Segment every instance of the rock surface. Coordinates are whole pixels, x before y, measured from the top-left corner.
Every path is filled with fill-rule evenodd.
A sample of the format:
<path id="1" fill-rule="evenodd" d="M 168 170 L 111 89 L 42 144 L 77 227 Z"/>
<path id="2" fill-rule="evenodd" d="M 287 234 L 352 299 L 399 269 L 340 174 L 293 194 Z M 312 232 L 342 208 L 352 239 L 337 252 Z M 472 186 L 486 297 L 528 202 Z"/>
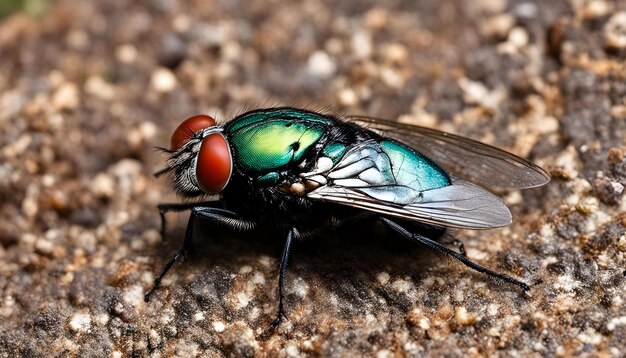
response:
<path id="1" fill-rule="evenodd" d="M 0 275 L 0 356 L 289 356 L 315 355 L 438 356 L 532 355 L 539 356 L 624 356 L 626 348 L 626 88 L 625 3 L 614 1 L 549 1 L 493 0 L 398 1 L 384 7 L 358 1 L 116 1 L 112 2 L 59 0 L 32 14 L 18 6 L 1 8 L 0 33 Z M 180 120 L 197 113 L 208 113 L 225 120 L 247 108 L 276 104 L 314 105 L 342 113 L 365 114 L 425 125 L 469 136 L 525 156 L 549 170 L 554 180 L 544 188 L 501 193 L 515 215 L 511 227 L 489 231 L 455 231 L 474 260 L 534 284 L 529 296 L 426 250 L 406 244 L 375 225 L 331 232 L 317 239 L 296 243 L 287 279 L 287 320 L 271 337 L 262 336 L 277 311 L 277 261 L 285 238 L 269 229 L 247 235 L 201 229 L 188 262 L 175 266 L 149 305 L 142 300 L 154 277 L 182 243 L 185 215 L 172 214 L 168 241 L 160 241 L 157 202 L 176 201 L 167 182 L 150 176 L 165 160 L 153 147 L 168 144 L 170 134 Z"/>

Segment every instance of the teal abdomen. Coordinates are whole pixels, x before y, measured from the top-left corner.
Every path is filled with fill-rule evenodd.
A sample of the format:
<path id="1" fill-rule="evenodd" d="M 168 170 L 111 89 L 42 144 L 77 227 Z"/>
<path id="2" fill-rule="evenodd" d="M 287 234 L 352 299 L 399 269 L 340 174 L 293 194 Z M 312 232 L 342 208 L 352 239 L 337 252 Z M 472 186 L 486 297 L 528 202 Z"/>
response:
<path id="1" fill-rule="evenodd" d="M 393 141 L 385 140 L 380 142 L 380 146 L 390 159 L 391 167 L 392 172 L 398 185 L 410 187 L 418 191 L 423 191 L 435 189 L 447 186 L 451 184 L 449 177 L 442 169 L 429 159 L 410 148 L 400 143 Z"/>
<path id="2" fill-rule="evenodd" d="M 306 113 L 284 110 L 279 111 L 259 112 L 239 119 L 228 127 L 228 136 L 234 153 L 234 159 L 243 170 L 253 173 L 261 174 L 273 172 L 301 160 L 303 156 L 326 132 L 326 121 L 320 116 L 310 116 Z"/>

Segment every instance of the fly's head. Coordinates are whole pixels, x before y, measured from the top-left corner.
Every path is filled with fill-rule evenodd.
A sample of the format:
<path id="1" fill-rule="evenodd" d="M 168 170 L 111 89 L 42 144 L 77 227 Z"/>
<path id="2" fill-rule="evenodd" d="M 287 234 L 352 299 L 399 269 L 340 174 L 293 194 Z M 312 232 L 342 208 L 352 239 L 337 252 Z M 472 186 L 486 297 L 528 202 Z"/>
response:
<path id="1" fill-rule="evenodd" d="M 218 194 L 225 188 L 229 181 L 233 170 L 233 163 L 229 143 L 222 133 L 222 126 L 217 126 L 214 119 L 205 115 L 197 115 L 187 119 L 180 124 L 172 135 L 170 149 L 166 151 L 171 155 L 167 162 L 167 167 L 155 175 L 173 172 L 173 186 L 177 194 L 186 197 L 192 197 Z"/>

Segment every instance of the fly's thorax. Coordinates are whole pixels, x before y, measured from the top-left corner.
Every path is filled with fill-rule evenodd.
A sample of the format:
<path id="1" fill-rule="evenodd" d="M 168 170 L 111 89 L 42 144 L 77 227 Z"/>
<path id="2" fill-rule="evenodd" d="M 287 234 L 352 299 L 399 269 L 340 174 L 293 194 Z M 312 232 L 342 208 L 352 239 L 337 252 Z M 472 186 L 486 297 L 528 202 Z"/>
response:
<path id="1" fill-rule="evenodd" d="M 231 143 L 238 166 L 245 172 L 256 175 L 266 173 L 280 171 L 301 161 L 307 151 L 318 142 L 326 132 L 325 126 L 287 119 L 273 119 L 264 122 L 254 123 L 230 133 Z"/>
<path id="2" fill-rule="evenodd" d="M 345 144 L 339 143 L 331 143 L 320 148 L 312 155 L 305 159 L 300 160 L 297 166 L 288 170 L 270 172 L 256 177 L 253 180 L 258 187 L 275 187 L 285 193 L 298 196 L 303 197 L 310 192 L 328 183 L 327 174 L 339 161 L 346 152 L 347 148 Z"/>
<path id="3" fill-rule="evenodd" d="M 248 113 L 236 118 L 228 124 L 225 130 L 229 138 L 234 160 L 237 170 L 249 177 L 256 188 L 276 188 L 282 191 L 301 196 L 316 187 L 316 183 L 306 181 L 299 177 L 299 173 L 313 166 L 316 158 L 324 146 L 332 129 L 334 123 L 333 119 L 317 113 L 289 108 L 276 108 Z"/>

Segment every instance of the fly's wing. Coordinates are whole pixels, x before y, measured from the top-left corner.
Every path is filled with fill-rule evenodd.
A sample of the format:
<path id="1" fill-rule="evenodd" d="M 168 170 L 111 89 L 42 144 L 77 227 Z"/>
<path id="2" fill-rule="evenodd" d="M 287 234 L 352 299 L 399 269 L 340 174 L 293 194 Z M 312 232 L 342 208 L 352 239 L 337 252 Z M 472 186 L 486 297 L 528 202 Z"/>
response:
<path id="1" fill-rule="evenodd" d="M 413 152 L 404 151 L 404 147 L 396 146 L 390 147 L 383 142 L 369 141 L 354 146 L 333 167 L 323 172 L 326 183 L 306 195 L 311 199 L 340 204 L 380 213 L 386 215 L 448 227 L 479 229 L 495 228 L 508 225 L 511 221 L 511 214 L 505 204 L 497 197 L 481 187 L 462 180 L 434 180 L 437 168 Z M 314 180 L 319 176 L 320 172 L 302 173 L 303 179 Z"/>
<path id="2" fill-rule="evenodd" d="M 463 181 L 455 181 L 452 185 L 422 192 L 421 197 L 413 203 L 404 205 L 378 200 L 364 193 L 359 188 L 350 188 L 339 186 L 323 186 L 311 192 L 307 196 L 313 199 L 350 206 L 387 215 L 446 227 L 476 229 L 487 229 L 505 226 L 511 223 L 511 214 L 507 206 L 497 197 L 479 186 Z M 387 186 L 387 190 L 394 190 L 394 186 Z"/>
<path id="3" fill-rule="evenodd" d="M 549 175 L 542 169 L 527 160 L 492 146 L 459 136 L 428 128 L 369 117 L 348 117 L 349 121 L 358 124 L 383 136 L 396 139 L 406 144 L 431 159 L 447 171 L 489 187 L 504 188 L 531 188 L 546 184 L 550 179 Z"/>

